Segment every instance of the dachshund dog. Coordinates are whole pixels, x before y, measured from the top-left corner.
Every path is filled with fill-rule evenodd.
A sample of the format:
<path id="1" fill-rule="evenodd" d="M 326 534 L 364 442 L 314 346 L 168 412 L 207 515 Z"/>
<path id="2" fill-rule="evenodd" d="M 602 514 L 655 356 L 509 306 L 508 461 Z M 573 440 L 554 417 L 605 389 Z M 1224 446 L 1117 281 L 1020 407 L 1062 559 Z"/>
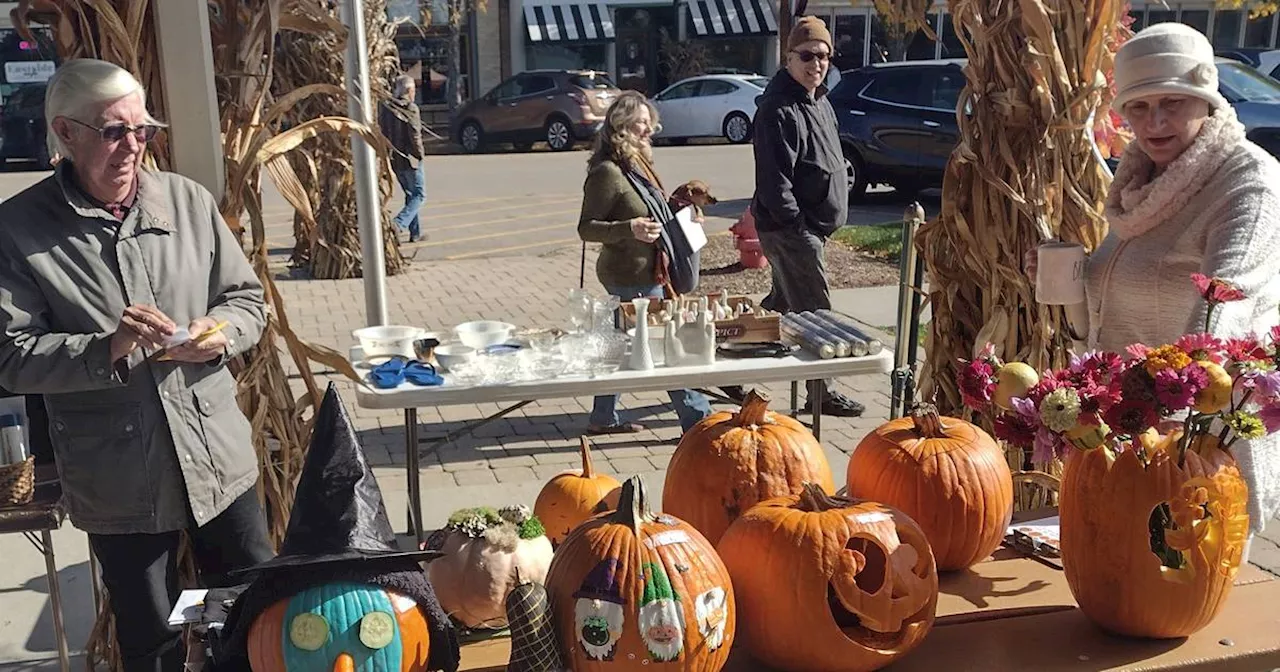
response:
<path id="1" fill-rule="evenodd" d="M 701 221 L 703 214 L 703 208 L 718 203 L 718 199 L 711 194 L 710 187 L 704 182 L 700 180 L 692 180 L 675 188 L 669 200 L 669 205 L 674 212 L 686 207 L 693 207 L 694 221 Z"/>

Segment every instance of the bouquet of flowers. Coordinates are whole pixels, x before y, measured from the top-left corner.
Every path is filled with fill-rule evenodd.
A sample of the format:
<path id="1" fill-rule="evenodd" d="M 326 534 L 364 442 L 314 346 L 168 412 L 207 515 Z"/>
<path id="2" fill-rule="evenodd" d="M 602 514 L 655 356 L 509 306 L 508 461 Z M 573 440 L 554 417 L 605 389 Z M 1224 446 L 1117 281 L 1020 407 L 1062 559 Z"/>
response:
<path id="1" fill-rule="evenodd" d="M 1209 307 L 1204 332 L 1187 334 L 1170 344 L 1128 346 L 1125 353 L 1095 351 L 1073 358 L 1068 367 L 1039 374 L 1022 362 L 1001 363 L 989 345 L 973 361 L 963 361 L 957 379 L 966 407 L 992 417 L 995 436 L 1012 446 L 1033 450 L 1033 460 L 1040 463 L 1063 457 L 1068 449 L 1134 450 L 1145 464 L 1158 450 L 1174 451 L 1181 466 L 1187 450 L 1201 451 L 1213 446 L 1228 451 L 1239 439 L 1256 439 L 1280 429 L 1280 355 L 1277 351 L 1280 327 L 1273 327 L 1267 337 L 1218 338 L 1207 332 L 1211 317 L 1220 304 L 1244 299 L 1244 292 L 1226 281 L 1193 273 L 1192 280 Z"/>

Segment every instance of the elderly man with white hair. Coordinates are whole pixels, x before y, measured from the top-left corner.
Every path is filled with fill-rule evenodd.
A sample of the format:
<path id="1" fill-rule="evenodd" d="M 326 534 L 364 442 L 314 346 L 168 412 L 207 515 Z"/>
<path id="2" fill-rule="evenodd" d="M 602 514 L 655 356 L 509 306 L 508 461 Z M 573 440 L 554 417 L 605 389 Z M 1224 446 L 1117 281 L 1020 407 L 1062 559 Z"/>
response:
<path id="1" fill-rule="evenodd" d="M 264 291 L 206 189 L 181 175 L 149 170 L 141 165 L 145 147 L 162 126 L 147 111 L 144 89 L 130 73 L 105 61 L 82 59 L 66 62 L 48 83 L 46 109 L 51 152 L 61 156 L 53 175 L 0 204 L 0 386 L 18 394 L 43 394 L 48 410 L 51 439 L 71 522 L 88 533 L 108 588 L 126 671 L 181 671 L 185 653 L 178 631 L 166 623 L 178 593 L 177 553 L 183 531 L 190 537 L 205 583 L 217 585 L 228 571 L 260 563 L 274 556 L 256 490 L 259 471 L 248 422 L 236 402 L 236 385 L 226 363 L 258 342 L 265 323 Z"/>

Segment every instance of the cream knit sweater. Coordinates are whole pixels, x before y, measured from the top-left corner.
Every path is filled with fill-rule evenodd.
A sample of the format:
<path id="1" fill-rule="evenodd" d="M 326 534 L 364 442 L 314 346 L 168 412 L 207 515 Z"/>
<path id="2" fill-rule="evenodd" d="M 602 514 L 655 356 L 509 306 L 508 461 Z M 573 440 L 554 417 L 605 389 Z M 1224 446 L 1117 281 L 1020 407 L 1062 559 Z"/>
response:
<path id="1" fill-rule="evenodd" d="M 1161 175 L 1152 181 L 1152 164 L 1134 142 L 1123 157 L 1109 194 L 1107 213 L 1112 232 L 1088 260 L 1086 275 L 1090 320 L 1090 348 L 1122 352 L 1126 345 L 1138 342 L 1153 346 L 1172 342 L 1185 333 L 1203 331 L 1206 308 L 1189 278 L 1197 272 L 1230 280 L 1242 288 L 1248 299 L 1219 306 L 1209 330 L 1220 336 L 1237 336 L 1252 332 L 1265 337 L 1270 327 L 1280 322 L 1280 163 L 1245 138 L 1231 108 L 1221 108 L 1205 125 L 1195 143 Z M 1232 448 L 1250 488 L 1251 529 L 1258 533 L 1280 510 L 1280 436 L 1273 435 L 1250 443 L 1239 441 Z"/>

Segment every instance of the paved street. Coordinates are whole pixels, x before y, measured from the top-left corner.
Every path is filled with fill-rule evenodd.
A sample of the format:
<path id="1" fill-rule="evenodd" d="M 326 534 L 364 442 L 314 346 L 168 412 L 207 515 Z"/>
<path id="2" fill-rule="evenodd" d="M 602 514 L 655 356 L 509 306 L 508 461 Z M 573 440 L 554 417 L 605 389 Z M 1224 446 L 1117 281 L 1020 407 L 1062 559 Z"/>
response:
<path id="1" fill-rule="evenodd" d="M 387 279 L 391 321 L 445 331 L 458 322 L 482 318 L 504 319 L 526 327 L 563 324 L 565 294 L 576 285 L 580 258 L 575 225 L 587 153 L 580 152 L 434 157 L 428 159 L 428 204 L 423 211 L 425 230 L 431 238 L 420 246 L 408 273 Z M 425 524 L 438 527 L 457 507 L 532 503 L 543 482 L 577 460 L 577 438 L 586 425 L 591 398 L 541 400 L 423 458 Z M 42 559 L 16 535 L 0 539 L 5 564 L 0 570 L 0 662 L 46 658 L 54 651 Z M 643 422 L 646 432 L 597 440 L 596 467 L 620 477 L 641 474 L 655 497 L 660 496 L 664 470 L 679 437 L 679 426 L 665 393 L 625 395 L 620 405 L 626 419 Z M 714 146 L 657 149 L 657 165 L 669 189 L 693 177 L 707 181 L 722 201 L 708 220 L 713 232 L 727 228 L 746 205 L 752 186 L 750 147 Z M 362 282 L 284 279 L 278 282 L 294 328 L 305 338 L 344 352 L 351 344 L 351 330 L 364 325 Z M 395 527 L 405 528 L 405 434 L 400 411 L 370 411 L 356 407 L 352 383 L 330 374 L 343 393 L 378 475 Z M 848 457 L 864 434 L 888 417 L 888 376 L 865 376 L 839 380 L 839 389 L 868 405 L 864 418 L 824 420 L 823 439 L 837 481 L 842 481 Z M 91 617 L 85 537 L 68 525 L 54 535 L 73 648 L 79 648 L 87 638 Z M 838 307 L 874 326 L 893 323 L 896 288 L 837 291 Z M 424 437 L 433 437 L 500 410 L 495 403 L 419 410 Z M 292 246 L 290 212 L 277 194 L 267 197 L 272 247 L 286 251 Z M 900 217 L 904 205 L 885 194 L 853 212 L 851 221 L 870 223 Z M 9 196 L 44 174 L 11 172 L 0 174 L 0 196 Z M 1280 572 L 1280 546 L 1260 539 L 1254 557 Z M 789 401 L 786 387 L 769 386 L 779 410 Z M 589 270 L 587 287 L 600 290 Z M 1280 537 L 1280 522 L 1272 534 Z"/>

